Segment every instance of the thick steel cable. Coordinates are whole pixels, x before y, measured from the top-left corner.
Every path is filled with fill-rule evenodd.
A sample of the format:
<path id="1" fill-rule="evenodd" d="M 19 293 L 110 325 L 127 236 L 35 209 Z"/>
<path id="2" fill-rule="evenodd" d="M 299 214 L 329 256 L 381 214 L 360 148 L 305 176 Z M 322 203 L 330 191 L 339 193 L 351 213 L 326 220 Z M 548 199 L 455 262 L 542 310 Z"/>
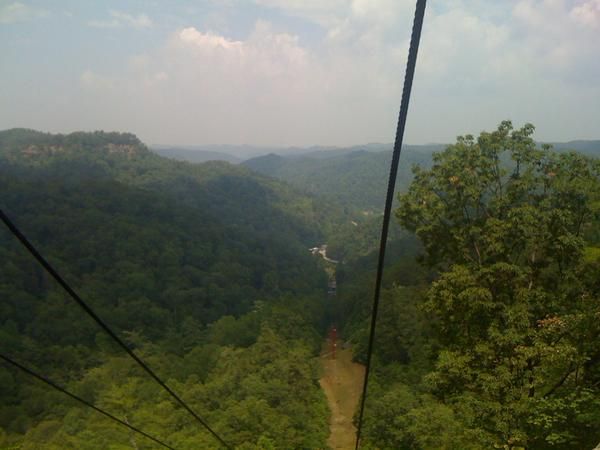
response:
<path id="1" fill-rule="evenodd" d="M 417 0 L 410 44 L 399 115 L 391 164 L 384 213 L 381 236 L 375 287 L 371 318 L 370 332 L 367 353 L 367 357 L 357 430 L 355 450 L 359 449 L 363 421 L 374 342 L 383 272 L 384 268 L 385 254 L 397 174 L 406 121 L 416 62 L 426 4 L 426 0 Z"/>
<path id="2" fill-rule="evenodd" d="M 81 298 L 66 282 L 35 248 L 12 222 L 0 208 L 0 218 L 12 233 L 20 242 L 44 268 L 77 303 L 111 338 L 169 394 L 182 407 L 187 411 L 226 448 L 231 449 L 229 445 L 193 410 L 164 382 L 156 375 L 154 371 L 147 366 L 136 353 L 132 351 L 86 303 Z"/>
<path id="3" fill-rule="evenodd" d="M 0 359 L 1 359 L 33 377 L 59 391 L 101 414 L 118 423 L 164 447 L 173 450 L 175 449 L 162 441 L 146 433 L 140 429 L 128 423 L 97 407 L 91 403 L 85 400 L 61 387 L 47 378 L 34 372 L 8 357 L 0 353 Z"/>

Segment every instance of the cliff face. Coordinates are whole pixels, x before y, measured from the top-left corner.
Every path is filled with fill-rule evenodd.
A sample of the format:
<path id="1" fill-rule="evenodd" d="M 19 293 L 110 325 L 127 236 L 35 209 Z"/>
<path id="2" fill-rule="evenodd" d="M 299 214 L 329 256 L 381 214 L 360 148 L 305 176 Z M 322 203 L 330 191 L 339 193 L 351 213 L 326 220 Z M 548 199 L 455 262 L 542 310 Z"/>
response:
<path id="1" fill-rule="evenodd" d="M 88 132 L 77 132 L 64 135 L 44 133 L 27 129 L 11 129 L 0 132 L 0 156 L 12 161 L 21 159 L 36 160 L 62 155 L 89 153 L 103 153 L 124 155 L 130 158 L 143 153 L 148 153 L 146 146 L 134 135 L 130 133 L 106 132 L 102 131 Z"/>

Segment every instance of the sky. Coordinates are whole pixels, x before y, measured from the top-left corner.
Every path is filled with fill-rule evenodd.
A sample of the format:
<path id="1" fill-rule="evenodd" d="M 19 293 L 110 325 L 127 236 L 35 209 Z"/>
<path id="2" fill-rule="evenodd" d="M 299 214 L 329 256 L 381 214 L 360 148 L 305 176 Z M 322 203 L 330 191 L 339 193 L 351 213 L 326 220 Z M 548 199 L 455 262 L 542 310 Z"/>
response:
<path id="1" fill-rule="evenodd" d="M 53 132 L 100 129 L 132 132 L 148 144 L 198 145 L 215 144 L 245 144 L 275 146 L 346 145 L 393 141 L 396 125 L 415 4 L 415 0 L 103 0 L 0 0 L 0 129 L 23 127 Z M 600 139 L 600 0 L 430 0 L 427 7 L 404 142 L 415 144 L 452 142 L 459 135 L 494 129 L 502 120 L 509 119 L 517 126 L 528 122 L 536 125 L 536 140 Z"/>

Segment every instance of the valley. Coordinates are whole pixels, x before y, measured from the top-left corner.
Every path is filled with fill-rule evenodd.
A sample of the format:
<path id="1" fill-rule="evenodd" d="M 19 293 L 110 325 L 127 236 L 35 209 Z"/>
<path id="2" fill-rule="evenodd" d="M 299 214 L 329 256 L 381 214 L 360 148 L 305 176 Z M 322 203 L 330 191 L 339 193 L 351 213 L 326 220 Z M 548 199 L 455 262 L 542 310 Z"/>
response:
<path id="1" fill-rule="evenodd" d="M 352 421 L 361 392 L 381 219 L 372 200 L 381 188 L 363 181 L 363 176 L 382 178 L 369 164 L 386 166 L 376 153 L 299 156 L 282 162 L 279 174 L 219 161 L 193 163 L 156 156 L 133 134 L 97 132 L 60 135 L 19 129 L 0 132 L 0 186 L 2 209 L 91 306 L 233 449 L 248 450 L 288 448 L 353 448 L 355 430 Z M 510 443 L 532 450 L 592 448 L 600 439 L 592 425 L 598 420 L 598 284 L 600 233 L 598 160 L 575 153 L 540 150 L 524 129 L 504 123 L 494 133 L 481 135 L 481 144 L 463 137 L 402 180 L 390 232 L 362 442 L 370 448 L 428 449 L 433 448 L 481 449 Z M 97 328 L 40 268 L 5 229 L 0 234 L 0 351 L 102 408 L 155 434 L 177 449 L 219 448 L 213 437 L 196 425 Z M 45 449 L 156 448 L 151 444 L 9 367 L 0 364 L 0 448 Z M 326 340 L 335 323 L 335 358 Z M 525 159 L 513 167 L 502 162 L 523 155 Z M 322 167 L 302 158 L 327 159 Z M 584 411 L 579 415 L 559 415 L 563 411 Z M 303 164 L 312 176 L 300 176 Z M 551 424 L 542 417 L 557 417 Z"/>

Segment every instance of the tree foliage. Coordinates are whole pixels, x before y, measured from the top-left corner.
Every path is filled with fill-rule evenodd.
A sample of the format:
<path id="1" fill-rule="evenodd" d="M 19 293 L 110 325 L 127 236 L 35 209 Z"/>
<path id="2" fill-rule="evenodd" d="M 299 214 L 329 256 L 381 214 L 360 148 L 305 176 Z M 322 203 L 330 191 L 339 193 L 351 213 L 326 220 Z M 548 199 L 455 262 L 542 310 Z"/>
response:
<path id="1" fill-rule="evenodd" d="M 327 406 L 319 387 L 315 360 L 325 319 L 326 274 L 306 249 L 323 239 L 326 215 L 320 204 L 285 185 L 225 163 L 191 164 L 171 161 L 152 154 L 133 135 L 103 132 L 50 135 L 27 130 L 0 132 L 0 185 L 2 208 L 90 305 L 187 401 L 234 446 L 247 449 L 277 447 L 324 448 L 327 435 Z M 77 307 L 5 230 L 0 233 L 0 350 L 110 412 L 180 448 L 217 448 L 215 441 L 164 395 Z M 66 449 L 151 448 L 155 446 L 4 365 L 0 369 L 0 447 Z"/>
<path id="2" fill-rule="evenodd" d="M 425 247 L 425 263 L 440 270 L 439 278 L 429 287 L 421 308 L 430 318 L 436 345 L 435 367 L 424 377 L 423 388 L 448 409 L 452 422 L 447 426 L 461 429 L 478 448 L 591 448 L 600 439 L 596 425 L 600 419 L 600 324 L 600 286 L 597 278 L 600 268 L 597 262 L 585 258 L 586 236 L 597 219 L 600 194 L 600 166 L 598 162 L 574 153 L 555 154 L 548 146 L 538 148 L 532 138 L 534 128 L 530 124 L 514 130 L 510 122 L 503 122 L 495 132 L 457 138 L 457 143 L 436 155 L 431 170 L 415 169 L 415 178 L 407 193 L 401 196 L 398 216 L 403 226 L 417 234 Z M 429 446 L 412 442 L 401 448 L 425 448 Z M 415 415 L 416 408 L 398 415 Z"/>

